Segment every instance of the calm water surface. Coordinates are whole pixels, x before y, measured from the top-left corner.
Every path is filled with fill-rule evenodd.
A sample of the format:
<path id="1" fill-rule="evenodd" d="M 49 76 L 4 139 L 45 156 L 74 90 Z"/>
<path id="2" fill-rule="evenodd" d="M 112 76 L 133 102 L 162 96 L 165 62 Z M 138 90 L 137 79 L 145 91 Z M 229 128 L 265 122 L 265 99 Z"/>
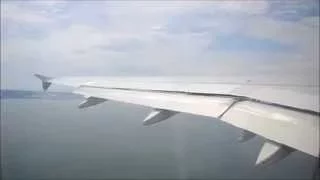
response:
<path id="1" fill-rule="evenodd" d="M 112 179 L 117 178 L 126 179 L 184 179 L 188 178 L 203 179 L 224 178 L 222 179 L 261 178 L 276 179 L 283 178 L 292 179 L 311 178 L 315 162 L 315 158 L 300 152 L 295 152 L 284 160 L 270 167 L 264 168 L 255 168 L 254 164 L 264 139 L 259 137 L 242 144 L 236 141 L 240 130 L 229 125 L 211 118 L 184 114 L 179 114 L 166 121 L 148 127 L 142 126 L 142 121 L 151 109 L 145 107 L 113 102 L 107 102 L 92 108 L 81 110 L 77 109 L 77 105 L 83 100 L 50 100 L 36 99 L 32 100 L 14 99 L 1 100 L 1 150 L 2 172 L 3 179 Z"/>

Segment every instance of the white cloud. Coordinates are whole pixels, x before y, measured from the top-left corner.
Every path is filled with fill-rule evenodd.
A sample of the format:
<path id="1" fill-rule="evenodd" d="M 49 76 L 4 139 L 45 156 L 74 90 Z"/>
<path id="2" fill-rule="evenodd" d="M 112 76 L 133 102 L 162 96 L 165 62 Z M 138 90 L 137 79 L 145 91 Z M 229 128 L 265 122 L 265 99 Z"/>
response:
<path id="1" fill-rule="evenodd" d="M 43 12 L 39 11 L 31 11 L 24 8 L 19 7 L 19 2 L 14 2 L 10 3 L 6 2 L 7 3 L 1 3 L 1 21 L 14 20 L 12 21 L 27 23 L 47 23 L 52 21 L 51 19 L 46 16 Z"/>
<path id="2" fill-rule="evenodd" d="M 263 14 L 267 12 L 268 7 L 268 3 L 265 1 L 257 1 L 247 0 L 244 0 L 240 1 L 218 1 L 214 2 L 214 5 L 219 9 L 223 11 L 225 11 L 229 13 L 242 13 L 255 15 L 259 14 Z"/>
<path id="3" fill-rule="evenodd" d="M 227 3 L 218 1 L 208 2 L 185 1 L 181 2 L 175 1 L 171 3 L 165 2 L 148 2 L 144 1 L 138 2 L 113 2 L 109 1 L 91 3 L 85 2 L 79 5 L 84 6 L 85 12 L 73 10 L 59 16 L 48 16 L 60 11 L 56 4 L 44 5 L 43 11 L 34 11 L 13 3 L 6 9 L 4 19 L 19 22 L 21 26 L 37 23 L 48 23 L 52 28 L 44 38 L 29 38 L 24 36 L 6 37 L 6 41 L 0 40 L 5 47 L 2 56 L 1 63 L 6 65 L 6 78 L 13 79 L 6 82 L 12 86 L 16 86 L 17 78 L 32 80 L 32 72 L 40 72 L 51 75 L 141 75 L 145 74 L 162 75 L 179 75 L 183 74 L 196 75 L 239 74 L 280 73 L 285 70 L 292 73 L 313 73 L 309 70 L 317 67 L 319 53 L 318 49 L 319 45 L 317 30 L 319 30 L 319 17 L 309 17 L 296 22 L 280 21 L 264 16 L 268 9 L 268 3 L 263 1 L 233 2 L 228 1 Z M 271 53 L 250 51 L 246 52 L 223 52 L 208 49 L 208 46 L 220 33 L 245 35 L 259 39 L 269 39 L 273 41 L 298 47 L 295 52 L 283 52 Z M 87 23 L 75 18 L 73 13 L 89 13 L 96 10 L 95 6 L 102 6 L 101 16 L 102 20 L 98 25 Z M 170 28 L 180 28 L 181 32 L 172 33 Z M 167 25 L 176 20 L 176 27 L 171 27 Z M 201 31 L 197 32 L 192 29 L 203 28 Z M 200 14 L 207 17 L 195 17 Z M 309 63 L 305 63 L 307 59 L 311 59 Z M 63 26 L 65 22 L 72 23 Z M 58 18 L 64 16 L 64 20 Z M 5 27 L 8 29 L 16 27 Z M 77 8 L 77 5 L 70 8 Z M 186 20 L 182 21 L 183 16 Z"/>

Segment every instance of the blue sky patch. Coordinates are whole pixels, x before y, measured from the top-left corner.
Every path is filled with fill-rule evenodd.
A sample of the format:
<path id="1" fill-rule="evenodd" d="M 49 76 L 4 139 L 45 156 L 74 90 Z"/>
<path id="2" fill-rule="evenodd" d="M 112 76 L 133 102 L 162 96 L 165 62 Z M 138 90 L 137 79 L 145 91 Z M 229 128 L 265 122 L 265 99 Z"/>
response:
<path id="1" fill-rule="evenodd" d="M 319 16 L 319 0 L 309 0 L 303 1 L 292 0 L 288 1 L 272 1 L 270 2 L 270 6 L 268 10 L 268 16 L 273 18 L 276 19 L 286 21 L 298 21 L 306 17 L 317 16 Z"/>
<path id="2" fill-rule="evenodd" d="M 231 35 L 221 35 L 217 36 L 209 46 L 209 49 L 217 50 L 222 51 L 249 51 L 270 52 L 287 52 L 292 51 L 296 48 L 293 46 L 285 45 L 275 41 L 268 39 L 259 39 L 242 35 L 237 34 L 233 34 Z"/>

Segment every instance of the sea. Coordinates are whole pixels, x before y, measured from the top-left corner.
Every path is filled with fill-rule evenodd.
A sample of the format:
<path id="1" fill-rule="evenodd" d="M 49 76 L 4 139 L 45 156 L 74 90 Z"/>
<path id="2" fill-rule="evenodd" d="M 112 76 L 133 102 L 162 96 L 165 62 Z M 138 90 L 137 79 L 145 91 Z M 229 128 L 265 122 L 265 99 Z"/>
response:
<path id="1" fill-rule="evenodd" d="M 230 125 L 213 118 L 182 113 L 178 114 L 167 120 L 150 126 L 145 126 L 141 123 L 151 110 L 149 107 L 110 101 L 85 109 L 78 109 L 77 105 L 82 102 L 85 98 L 69 93 L 24 91 L 14 90 L 1 90 L 1 176 L 3 180 L 54 179 L 93 179 L 245 179 L 312 179 L 314 169 L 317 165 L 316 158 L 298 151 L 294 152 L 286 158 L 270 166 L 262 167 L 256 167 L 255 162 L 264 140 L 261 136 L 240 144 L 237 140 L 241 130 Z"/>

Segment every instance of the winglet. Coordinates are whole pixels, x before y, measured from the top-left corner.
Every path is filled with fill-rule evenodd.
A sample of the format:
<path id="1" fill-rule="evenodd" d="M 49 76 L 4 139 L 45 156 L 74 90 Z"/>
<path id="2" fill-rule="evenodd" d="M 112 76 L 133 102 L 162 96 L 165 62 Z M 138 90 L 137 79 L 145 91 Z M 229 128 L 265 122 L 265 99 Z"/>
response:
<path id="1" fill-rule="evenodd" d="M 41 80 L 42 82 L 42 87 L 45 92 L 48 88 L 49 88 L 51 84 L 50 80 L 53 78 L 42 75 L 38 74 L 34 74 L 34 76 L 35 76 Z"/>

